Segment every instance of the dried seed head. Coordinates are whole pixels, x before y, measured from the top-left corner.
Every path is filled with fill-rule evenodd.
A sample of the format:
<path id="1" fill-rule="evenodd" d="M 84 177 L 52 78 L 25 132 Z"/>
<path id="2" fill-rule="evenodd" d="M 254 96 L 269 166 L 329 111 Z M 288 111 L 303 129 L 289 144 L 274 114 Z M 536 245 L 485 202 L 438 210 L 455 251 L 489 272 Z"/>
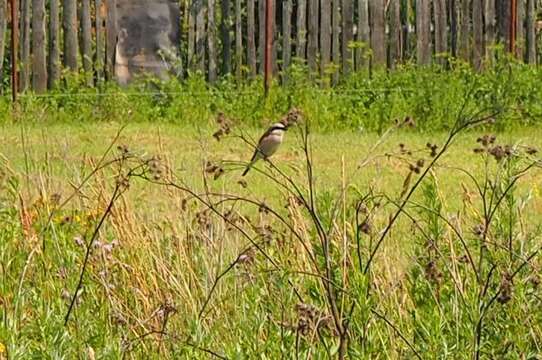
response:
<path id="1" fill-rule="evenodd" d="M 362 233 L 369 235 L 370 235 L 372 230 L 372 226 L 369 220 L 366 220 L 360 224 L 358 230 Z"/>
<path id="2" fill-rule="evenodd" d="M 500 290 L 499 297 L 498 295 L 497 301 L 502 304 L 509 302 L 512 298 L 513 283 L 513 279 L 511 275 L 509 273 L 505 273 L 501 281 Z"/>
<path id="3" fill-rule="evenodd" d="M 417 167 L 419 168 L 423 168 L 425 163 L 423 159 L 419 159 L 416 164 Z"/>
<path id="4" fill-rule="evenodd" d="M 425 270 L 425 272 L 427 279 L 434 283 L 439 283 L 442 279 L 443 275 L 441 271 L 438 268 L 435 261 L 431 261 L 426 265 Z"/>
<path id="5" fill-rule="evenodd" d="M 507 152 L 502 146 L 498 145 L 489 149 L 489 154 L 493 156 L 494 157 L 496 161 L 500 161 L 507 156 Z"/>
<path id="6" fill-rule="evenodd" d="M 224 173 L 225 172 L 223 168 L 219 167 L 214 173 L 214 180 L 218 180 Z"/>
<path id="7" fill-rule="evenodd" d="M 474 226 L 472 230 L 473 234 L 474 234 L 479 237 L 482 237 L 484 233 L 485 229 L 484 225 L 480 224 L 478 224 Z"/>
<path id="8" fill-rule="evenodd" d="M 248 184 L 246 180 L 242 179 L 237 182 L 242 188 L 247 188 Z"/>
<path id="9" fill-rule="evenodd" d="M 219 130 L 215 132 L 212 136 L 218 141 L 220 141 L 221 137 L 224 135 L 224 131 L 221 129 L 219 129 Z"/>
<path id="10" fill-rule="evenodd" d="M 268 214 L 270 209 L 269 208 L 263 201 L 262 203 L 260 203 L 258 211 L 263 214 Z"/>

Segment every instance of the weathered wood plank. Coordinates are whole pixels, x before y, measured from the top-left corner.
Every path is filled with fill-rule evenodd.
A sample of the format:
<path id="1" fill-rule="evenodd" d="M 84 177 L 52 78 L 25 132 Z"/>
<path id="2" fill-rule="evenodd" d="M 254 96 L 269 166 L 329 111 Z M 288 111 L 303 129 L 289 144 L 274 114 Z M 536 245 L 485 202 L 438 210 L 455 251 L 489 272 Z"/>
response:
<path id="1" fill-rule="evenodd" d="M 208 65 L 208 79 L 211 84 L 217 81 L 217 63 L 216 34 L 216 18 L 215 13 L 216 5 L 215 0 L 208 0 L 208 28 L 207 32 L 208 58 L 209 58 Z"/>
<path id="2" fill-rule="evenodd" d="M 527 50 L 527 54 L 526 59 L 528 64 L 536 64 L 536 31 L 535 27 L 536 17 L 535 4 L 535 0 L 527 0 L 526 19 L 526 34 Z"/>
<path id="3" fill-rule="evenodd" d="M 255 0 L 247 0 L 247 61 L 249 68 L 250 76 L 253 77 L 256 75 L 257 71 L 256 42 L 255 41 L 256 28 L 255 25 Z"/>
<path id="4" fill-rule="evenodd" d="M 297 29 L 296 52 L 296 56 L 301 59 L 306 59 L 306 45 L 307 27 L 306 22 L 307 22 L 306 18 L 307 14 L 307 0 L 298 0 L 297 5 Z"/>
<path id="5" fill-rule="evenodd" d="M 107 13 L 106 24 L 106 71 L 107 79 L 112 80 L 114 77 L 115 51 L 117 39 L 118 32 L 116 18 L 117 20 L 117 7 L 116 0 L 106 0 L 106 9 Z"/>
<path id="6" fill-rule="evenodd" d="M 20 27 L 20 33 L 21 39 L 20 43 L 21 51 L 20 49 L 21 54 L 20 59 L 21 63 L 20 70 L 20 85 L 19 87 L 21 91 L 25 90 L 29 87 L 30 83 L 30 44 L 31 32 L 30 28 L 31 12 L 31 0 L 21 0 L 20 4 L 21 8 Z"/>
<path id="7" fill-rule="evenodd" d="M 265 0 L 259 0 L 258 5 L 258 46 L 259 74 L 263 74 L 264 70 L 265 42 Z"/>
<path id="8" fill-rule="evenodd" d="M 510 28 L 510 15 L 511 17 L 510 8 L 510 0 L 506 1 L 501 1 L 497 0 L 496 3 L 496 7 L 498 30 L 498 34 L 500 43 L 504 44 L 507 52 L 509 48 Z"/>
<path id="9" fill-rule="evenodd" d="M 437 62 L 442 65 L 446 63 L 446 59 L 444 56 L 448 51 L 448 40 L 447 13 L 446 0 L 433 0 L 434 7 L 435 47 L 435 52 L 437 56 Z"/>
<path id="10" fill-rule="evenodd" d="M 420 65 L 429 65 L 431 62 L 431 45 L 430 22 L 430 0 L 417 0 L 416 4 L 416 22 L 417 44 L 417 63 Z"/>
<path id="11" fill-rule="evenodd" d="M 0 0 L 0 84 L 3 84 L 4 66 L 3 68 L 4 62 L 5 50 L 6 44 L 7 22 L 7 0 Z M 3 87 L 4 86 L 0 85 L 0 94 L 3 94 Z"/>
<path id="12" fill-rule="evenodd" d="M 365 67 L 369 64 L 369 51 L 371 39 L 370 38 L 369 10 L 369 0 L 358 0 L 358 9 L 357 36 L 356 40 L 363 46 L 356 50 L 356 69 L 360 70 Z"/>
<path id="13" fill-rule="evenodd" d="M 33 90 L 37 93 L 44 93 L 47 89 L 47 78 L 46 59 L 45 22 L 45 4 L 44 0 L 32 0 L 32 47 L 33 51 L 32 58 L 32 84 Z"/>
<path id="14" fill-rule="evenodd" d="M 385 0 L 372 0 L 369 2 L 370 6 L 371 48 L 373 55 L 373 65 L 380 67 L 385 66 L 387 62 L 387 50 L 385 13 Z"/>
<path id="15" fill-rule="evenodd" d="M 63 0 L 63 22 L 64 44 L 63 57 L 65 66 L 73 71 L 77 71 L 78 67 L 77 57 L 78 51 L 78 38 L 77 15 L 77 0 Z"/>
<path id="16" fill-rule="evenodd" d="M 516 58 L 522 61 L 525 59 L 525 46 L 526 42 L 525 37 L 525 29 L 526 5 L 525 0 L 516 0 L 517 9 L 516 28 L 516 55 L 515 53 Z"/>
<path id="17" fill-rule="evenodd" d="M 196 29 L 195 23 L 196 21 L 196 9 L 197 3 L 191 0 L 189 4 L 188 19 L 188 32 L 187 55 L 187 65 L 189 70 L 193 71 L 195 66 L 196 60 L 195 61 L 196 45 L 195 35 Z"/>
<path id="18" fill-rule="evenodd" d="M 291 33 L 292 7 L 292 0 L 284 0 L 282 4 L 282 32 L 283 30 L 282 39 L 283 40 L 282 47 L 282 65 L 283 81 L 287 83 L 288 77 L 287 70 L 291 63 L 291 52 L 292 48 L 291 43 L 291 39 L 292 31 Z"/>
<path id="19" fill-rule="evenodd" d="M 470 10 L 471 0 L 461 0 L 460 18 L 459 41 L 459 46 L 458 53 L 459 57 L 466 61 L 471 61 L 471 48 L 470 44 L 471 26 L 471 14 Z"/>
<path id="20" fill-rule="evenodd" d="M 458 30 L 459 26 L 458 11 L 458 0 L 449 0 L 448 5 L 449 5 L 448 10 L 450 21 L 450 43 L 451 55 L 456 58 L 458 54 Z"/>
<path id="21" fill-rule="evenodd" d="M 319 28 L 318 24 L 319 18 L 319 0 L 309 0 L 308 17 L 308 31 L 307 54 L 307 62 L 309 67 L 313 72 L 317 71 L 318 40 L 318 34 Z"/>
<path id="22" fill-rule="evenodd" d="M 320 5 L 321 14 L 320 21 L 320 60 L 321 70 L 322 76 L 331 60 L 331 44 L 332 40 L 331 33 L 332 35 L 331 16 L 331 9 L 332 5 L 330 0 L 321 0 Z"/>
<path id="23" fill-rule="evenodd" d="M 483 0 L 473 0 L 472 6 L 473 10 L 472 14 L 473 18 L 473 64 L 476 69 L 480 70 L 482 67 L 485 50 L 483 12 L 484 5 Z"/>
<path id="24" fill-rule="evenodd" d="M 342 70 L 343 74 L 348 74 L 351 70 L 353 61 L 351 44 L 353 40 L 353 4 L 352 0 L 343 0 L 342 3 L 341 13 L 342 25 L 342 39 L 341 43 L 342 63 Z"/>
<path id="25" fill-rule="evenodd" d="M 103 27 L 102 10 L 102 0 L 95 0 L 95 28 L 96 44 L 95 61 L 96 79 L 97 83 L 101 82 L 103 78 L 104 50 L 104 42 L 103 35 L 104 31 Z M 58 0 L 51 0 L 56 1 Z"/>
<path id="26" fill-rule="evenodd" d="M 205 8 L 203 0 L 194 0 L 196 8 L 196 33 L 195 37 L 196 53 L 196 61 L 197 69 L 203 74 L 205 74 L 205 62 L 206 48 L 205 43 L 206 39 L 205 26 Z"/>
<path id="27" fill-rule="evenodd" d="M 340 65 L 341 60 L 340 53 L 340 36 L 341 26 L 340 9 L 340 5 L 342 0 L 333 0 L 332 11 L 332 61 L 337 70 Z M 339 71 L 334 71 L 332 78 L 332 83 L 337 84 L 339 80 Z"/>
<path id="28" fill-rule="evenodd" d="M 239 81 L 242 77 L 243 53 L 243 45 L 242 41 L 243 37 L 242 30 L 242 13 L 241 0 L 235 0 L 235 37 L 236 49 L 235 54 L 236 62 L 235 60 L 236 72 L 236 76 Z"/>
<path id="29" fill-rule="evenodd" d="M 83 67 L 85 74 L 86 82 L 88 86 L 93 86 L 93 77 L 92 70 L 93 72 L 92 47 L 92 36 L 91 31 L 92 31 L 90 7 L 90 0 L 81 0 L 81 11 L 80 16 L 81 29 L 82 51 Z"/>
<path id="30" fill-rule="evenodd" d="M 484 32 L 486 47 L 486 59 L 489 61 L 493 60 L 494 54 L 493 47 L 495 46 L 496 42 L 497 23 L 496 20 L 496 5 L 495 0 L 485 0 L 484 19 Z"/>
<path id="31" fill-rule="evenodd" d="M 395 68 L 396 64 L 400 63 L 402 59 L 402 42 L 401 37 L 402 33 L 401 29 L 400 6 L 400 0 L 391 0 L 389 4 L 390 15 L 389 16 L 389 26 L 390 30 L 389 41 L 389 68 Z"/>
<path id="32" fill-rule="evenodd" d="M 222 15 L 221 22 L 221 28 L 222 50 L 222 71 L 224 75 L 231 74 L 231 37 L 230 33 L 231 19 L 230 6 L 231 8 L 230 0 L 221 0 L 221 11 Z"/>

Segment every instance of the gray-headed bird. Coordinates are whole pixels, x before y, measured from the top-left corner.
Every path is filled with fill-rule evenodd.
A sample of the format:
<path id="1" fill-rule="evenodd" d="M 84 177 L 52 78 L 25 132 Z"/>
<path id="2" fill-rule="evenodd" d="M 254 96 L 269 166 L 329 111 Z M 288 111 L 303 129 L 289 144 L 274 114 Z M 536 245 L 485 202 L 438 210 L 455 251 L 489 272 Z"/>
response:
<path id="1" fill-rule="evenodd" d="M 241 176 L 245 176 L 254 164 L 258 161 L 262 159 L 267 159 L 271 156 L 277 151 L 281 144 L 283 140 L 283 135 L 288 129 L 288 121 L 282 121 L 274 124 L 263 134 L 258 143 L 250 162 Z"/>

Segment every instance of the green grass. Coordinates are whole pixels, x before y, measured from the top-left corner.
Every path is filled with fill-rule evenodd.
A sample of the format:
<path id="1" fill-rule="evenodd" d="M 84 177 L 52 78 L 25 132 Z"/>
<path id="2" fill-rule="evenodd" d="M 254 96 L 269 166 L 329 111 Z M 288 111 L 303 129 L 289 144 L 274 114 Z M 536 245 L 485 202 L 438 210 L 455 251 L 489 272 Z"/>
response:
<path id="1" fill-rule="evenodd" d="M 338 130 L 348 131 L 381 132 L 391 126 L 395 120 L 409 116 L 416 121 L 418 129 L 422 131 L 449 131 L 461 106 L 468 100 L 472 111 L 499 107 L 502 111 L 497 117 L 497 127 L 500 131 L 540 124 L 542 117 L 542 68 L 520 64 L 503 55 L 497 63 L 488 64 L 484 72 L 476 72 L 467 64 L 451 59 L 447 71 L 438 66 L 423 67 L 407 64 L 394 71 L 358 72 L 346 78 L 336 87 L 331 88 L 325 78 L 309 76 L 306 68 L 296 65 L 290 67 L 287 86 L 274 84 L 267 99 L 263 94 L 261 80 L 238 82 L 231 78 L 222 79 L 212 87 L 197 75 L 181 82 L 176 80 L 165 83 L 149 80 L 136 83 L 124 90 L 110 83 L 94 89 L 84 86 L 85 77 L 68 76 L 61 87 L 42 96 L 23 94 L 20 99 L 18 116 L 12 117 L 8 96 L 0 97 L 0 123 L 9 123 L 23 118 L 25 122 L 45 123 L 58 122 L 66 123 L 97 122 L 150 122 L 200 126 L 209 124 L 216 112 L 221 111 L 243 124 L 258 127 L 288 111 L 292 105 L 300 107 L 312 120 L 313 129 L 334 132 Z"/>
<path id="2" fill-rule="evenodd" d="M 186 186 L 198 193 L 220 192 L 242 196 L 274 208 L 301 237 L 317 258 L 317 266 L 310 262 L 309 255 L 288 226 L 269 214 L 241 201 L 218 204 L 217 212 L 234 214 L 238 229 L 177 189 L 134 178 L 101 229 L 87 269 L 82 293 L 67 327 L 62 324 L 78 278 L 85 251 L 78 238 L 89 240 L 114 190 L 118 171 L 117 164 L 98 172 L 76 192 L 77 187 L 97 163 L 122 126 L 117 122 L 73 122 L 53 121 L 44 126 L 38 122 L 4 123 L 0 129 L 0 284 L 0 342 L 6 346 L 10 358 L 72 358 L 95 353 L 96 358 L 210 358 L 209 350 L 228 358 L 324 358 L 337 355 L 338 339 L 327 326 L 317 327 L 300 307 L 292 283 L 306 303 L 322 312 L 323 323 L 331 325 L 321 273 L 324 266 L 324 251 L 307 210 L 293 205 L 295 201 L 286 189 L 257 171 L 249 172 L 246 189 L 238 183 L 242 166 L 233 163 L 249 159 L 252 150 L 234 135 L 218 142 L 212 138 L 214 127 L 206 120 L 200 126 L 142 122 L 128 123 L 115 145 L 126 145 L 139 159 L 159 155 L 163 164 Z M 414 358 L 414 350 L 424 358 L 471 358 L 475 352 L 476 325 L 481 313 L 479 306 L 488 304 L 492 295 L 504 293 L 506 274 L 515 270 L 540 244 L 540 171 L 535 168 L 521 179 L 499 207 L 484 249 L 472 229 L 483 220 L 483 200 L 467 175 L 454 168 L 460 167 L 479 180 L 491 178 L 497 195 L 513 179 L 512 172 L 527 160 L 496 161 L 474 153 L 481 131 L 463 132 L 422 184 L 378 252 L 370 272 L 365 276 L 358 266 L 358 249 L 364 263 L 396 208 L 410 165 L 423 157 L 426 167 L 431 159 L 426 142 L 442 146 L 447 135 L 444 131 L 426 132 L 402 129 L 389 134 L 376 149 L 381 136 L 369 131 L 353 130 L 320 131 L 311 134 L 319 216 L 329 232 L 333 281 L 337 284 L 340 312 L 346 317 L 353 302 L 348 353 L 351 358 Z M 539 256 L 534 256 L 513 280 L 510 301 L 493 302 L 484 317 L 480 347 L 482 358 L 534 358 L 542 352 L 542 324 Z M 300 186 L 305 187 L 305 161 L 296 130 L 289 132 L 284 145 L 272 160 Z M 542 130 L 534 126 L 498 133 L 497 143 L 542 147 Z M 364 194 L 374 196 L 365 203 L 371 213 L 369 235 L 362 234 L 359 250 L 356 241 L 355 206 Z M 219 281 L 203 319 L 197 317 L 217 277 L 248 247 L 247 262 L 237 264 Z M 479 283 L 466 262 L 459 234 L 477 260 L 482 252 Z M 208 173 L 205 184 L 203 168 L 207 161 L 221 164 L 227 171 L 215 181 Z M 237 125 L 233 134 L 246 133 L 255 139 L 261 130 L 253 126 Z M 279 175 L 262 162 L 257 168 L 280 179 Z M 66 199 L 74 197 L 60 209 L 54 198 Z M 259 252 L 242 232 L 259 244 L 266 254 Z M 403 144 L 414 154 L 401 154 L 399 144 Z M 164 308 L 171 306 L 176 310 L 164 318 Z M 511 236 L 513 251 L 505 249 Z M 119 156 L 115 148 L 107 159 Z M 443 218 L 456 227 L 456 234 Z M 46 223 L 53 210 L 52 223 Z"/>

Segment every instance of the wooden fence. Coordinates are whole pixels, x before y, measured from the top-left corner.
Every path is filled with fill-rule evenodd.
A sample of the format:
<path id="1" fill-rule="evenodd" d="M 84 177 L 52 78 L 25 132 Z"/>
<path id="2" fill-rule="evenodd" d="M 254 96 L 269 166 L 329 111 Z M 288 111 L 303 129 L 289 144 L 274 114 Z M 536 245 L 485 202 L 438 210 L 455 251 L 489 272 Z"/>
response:
<path id="1" fill-rule="evenodd" d="M 517 58 L 532 64 L 539 62 L 540 56 L 540 0 L 272 0 L 275 4 L 273 52 L 272 68 L 277 73 L 287 69 L 293 61 L 306 64 L 313 73 L 323 75 L 335 82 L 342 76 L 369 66 L 394 68 L 398 64 L 413 61 L 421 65 L 436 63 L 446 65 L 448 55 L 466 60 L 479 69 L 494 56 L 494 45 L 501 43 L 504 49 L 512 50 Z M 42 92 L 55 86 L 65 70 L 78 71 L 86 76 L 89 86 L 114 77 L 114 52 L 117 37 L 116 0 L 18 0 L 20 21 L 19 72 L 20 89 Z M 265 0 L 171 0 L 178 4 L 181 16 L 181 40 L 179 46 L 181 76 L 200 70 L 211 83 L 227 73 L 240 79 L 253 77 L 263 71 L 265 43 Z M 0 90 L 9 84 L 9 34 L 10 30 L 9 0 L 0 0 Z"/>

